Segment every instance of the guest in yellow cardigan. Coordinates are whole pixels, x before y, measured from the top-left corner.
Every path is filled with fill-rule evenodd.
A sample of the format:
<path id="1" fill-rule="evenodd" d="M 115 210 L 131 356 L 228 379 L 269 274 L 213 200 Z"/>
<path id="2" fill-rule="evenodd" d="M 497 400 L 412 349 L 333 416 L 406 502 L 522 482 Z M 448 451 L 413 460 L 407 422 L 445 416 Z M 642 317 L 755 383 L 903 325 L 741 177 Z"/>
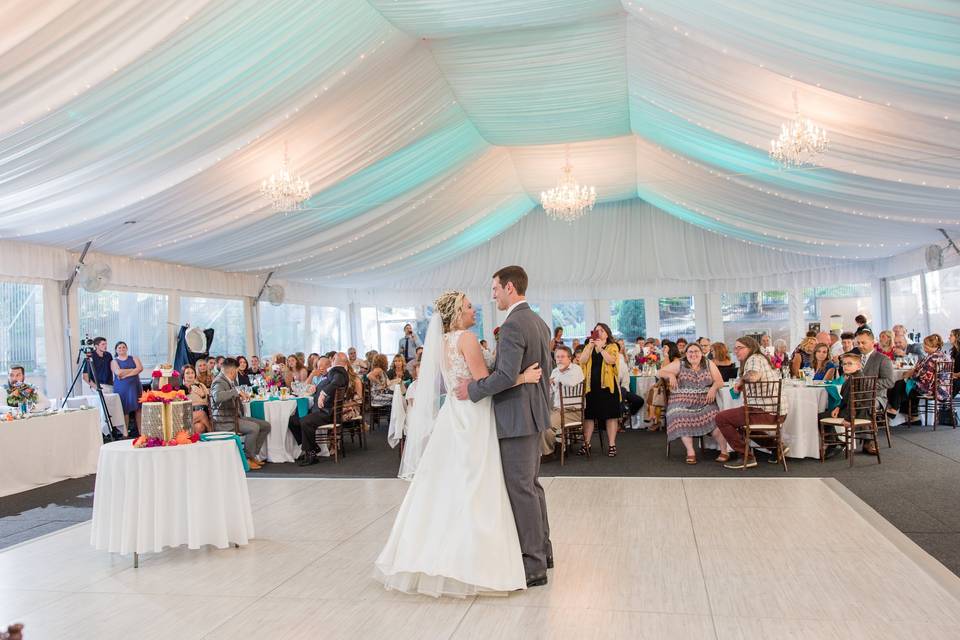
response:
<path id="1" fill-rule="evenodd" d="M 619 368 L 621 364 L 619 349 L 608 326 L 598 322 L 579 358 L 579 362 L 584 372 L 585 385 L 584 436 L 585 443 L 577 455 L 589 454 L 591 438 L 596 424 L 599 420 L 605 423 L 608 439 L 608 457 L 617 456 L 616 440 L 621 412 L 621 399 L 619 382 Z"/>

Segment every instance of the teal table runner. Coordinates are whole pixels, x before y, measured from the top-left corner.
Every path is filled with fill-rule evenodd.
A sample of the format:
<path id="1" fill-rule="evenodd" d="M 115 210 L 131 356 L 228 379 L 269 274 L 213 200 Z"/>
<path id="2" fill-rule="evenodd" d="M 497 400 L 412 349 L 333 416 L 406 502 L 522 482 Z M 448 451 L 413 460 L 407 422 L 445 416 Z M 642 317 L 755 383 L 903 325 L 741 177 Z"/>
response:
<path id="1" fill-rule="evenodd" d="M 250 402 L 250 413 L 251 417 L 259 419 L 265 419 L 264 403 L 272 400 L 254 400 Z M 299 397 L 294 399 L 297 401 L 297 413 L 300 418 L 304 417 L 309 413 L 310 399 L 305 397 Z"/>

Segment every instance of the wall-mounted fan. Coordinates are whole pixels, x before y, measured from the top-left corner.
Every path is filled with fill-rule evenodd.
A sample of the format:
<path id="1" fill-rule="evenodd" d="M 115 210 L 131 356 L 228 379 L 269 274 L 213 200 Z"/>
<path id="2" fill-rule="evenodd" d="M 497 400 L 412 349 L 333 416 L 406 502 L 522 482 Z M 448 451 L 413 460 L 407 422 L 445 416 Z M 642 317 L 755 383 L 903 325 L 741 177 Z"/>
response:
<path id="1" fill-rule="evenodd" d="M 88 265 L 84 264 L 79 267 L 78 275 L 80 286 L 85 290 L 89 292 L 98 292 L 104 289 L 110 281 L 112 275 L 112 271 L 109 265 L 102 263 L 93 263 Z"/>
<path id="2" fill-rule="evenodd" d="M 265 293 L 266 295 L 266 299 L 274 306 L 278 306 L 282 305 L 285 299 L 285 290 L 283 286 L 279 285 L 267 285 Z"/>
<path id="3" fill-rule="evenodd" d="M 946 239 L 948 243 L 943 246 L 932 244 L 925 249 L 924 257 L 927 270 L 931 271 L 935 271 L 943 268 L 945 253 L 948 248 L 952 248 L 960 255 L 960 250 L 944 229 L 938 229 Z"/>

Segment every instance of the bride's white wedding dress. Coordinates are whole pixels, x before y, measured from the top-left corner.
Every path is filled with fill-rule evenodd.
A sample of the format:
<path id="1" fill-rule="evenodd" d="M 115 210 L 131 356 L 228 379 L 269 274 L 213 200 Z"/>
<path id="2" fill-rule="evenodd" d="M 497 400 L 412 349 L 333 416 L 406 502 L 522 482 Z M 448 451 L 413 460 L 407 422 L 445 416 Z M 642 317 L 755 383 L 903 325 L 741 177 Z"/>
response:
<path id="1" fill-rule="evenodd" d="M 486 592 L 503 592 L 527 588 L 516 527 L 504 481 L 491 398 L 476 403 L 458 400 L 451 392 L 437 414 L 432 431 L 395 521 L 389 538 L 375 565 L 375 576 L 388 589 L 434 596 L 464 597 Z M 454 390 L 459 380 L 471 378 L 466 362 L 456 345 L 462 330 L 443 335 L 443 380 L 448 390 Z"/>

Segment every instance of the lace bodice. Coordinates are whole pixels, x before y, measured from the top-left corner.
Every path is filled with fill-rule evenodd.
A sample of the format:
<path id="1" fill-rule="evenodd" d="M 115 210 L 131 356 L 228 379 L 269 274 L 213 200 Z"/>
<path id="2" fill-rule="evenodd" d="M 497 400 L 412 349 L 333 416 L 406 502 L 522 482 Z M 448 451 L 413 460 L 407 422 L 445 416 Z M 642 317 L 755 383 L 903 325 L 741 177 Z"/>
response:
<path id="1" fill-rule="evenodd" d="M 455 387 L 459 380 L 470 379 L 471 375 L 467 364 L 465 358 L 458 348 L 458 342 L 463 330 L 452 331 L 444 335 L 444 364 L 443 368 L 444 382 L 447 388 L 451 389 Z"/>

